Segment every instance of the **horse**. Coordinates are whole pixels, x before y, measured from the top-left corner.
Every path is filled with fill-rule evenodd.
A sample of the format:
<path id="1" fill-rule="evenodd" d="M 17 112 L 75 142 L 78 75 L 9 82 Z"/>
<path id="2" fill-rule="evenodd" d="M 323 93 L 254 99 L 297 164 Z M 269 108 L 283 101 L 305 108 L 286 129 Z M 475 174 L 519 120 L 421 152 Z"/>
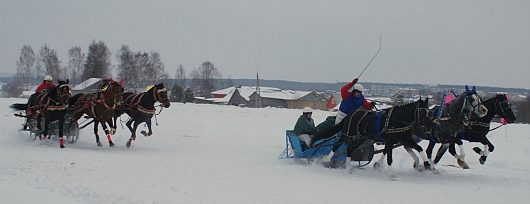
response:
<path id="1" fill-rule="evenodd" d="M 479 142 L 484 145 L 484 151 L 478 147 L 474 147 L 473 150 L 480 155 L 479 163 L 483 165 L 487 158 L 488 154 L 494 150 L 494 146 L 487 137 L 486 137 L 490 130 L 490 124 L 493 118 L 497 115 L 505 119 L 507 123 L 515 122 L 516 118 L 513 112 L 505 94 L 497 94 L 496 96 L 482 102 L 489 112 L 484 117 L 471 119 L 468 126 L 464 131 L 459 133 L 459 137 L 455 138 L 458 140 L 462 139 L 471 142 Z M 438 163 L 447 149 L 447 146 L 441 146 L 438 150 L 437 154 L 434 160 L 434 163 Z M 454 141 L 449 144 L 449 151 L 454 157 L 456 153 L 455 144 L 458 143 Z M 435 141 L 430 140 L 427 152 L 430 156 L 435 145 Z"/>
<path id="2" fill-rule="evenodd" d="M 106 123 L 111 124 L 116 107 L 123 102 L 122 97 L 124 90 L 123 86 L 118 82 L 110 79 L 104 81 L 100 86 L 97 93 L 85 94 L 81 93 L 73 96 L 69 103 L 74 108 L 71 108 L 72 114 L 72 121 L 76 121 L 80 119 L 83 114 L 85 114 L 94 120 L 94 132 L 97 145 L 102 146 L 98 133 L 98 125 L 100 123 L 107 136 L 110 147 L 114 147 L 109 129 L 108 129 Z"/>
<path id="3" fill-rule="evenodd" d="M 131 136 L 126 144 L 128 148 L 131 146 L 132 141 L 136 139 L 136 132 L 138 125 L 145 122 L 148 128 L 148 132 L 142 131 L 140 132 L 145 136 L 152 136 L 151 119 L 156 114 L 156 110 L 154 105 L 157 101 L 161 103 L 163 108 L 169 108 L 170 104 L 167 93 L 167 88 L 165 88 L 163 83 L 158 83 L 160 84 L 153 85 L 150 89 L 143 93 L 135 94 L 131 92 L 127 92 L 123 94 L 123 99 L 124 103 L 122 107 L 115 112 L 114 121 L 116 121 L 116 118 L 125 113 L 131 118 L 125 123 L 131 133 Z"/>
<path id="4" fill-rule="evenodd" d="M 471 91 L 467 85 L 465 87 L 466 91 L 460 94 L 452 101 L 438 108 L 434 111 L 435 115 L 434 118 L 435 124 L 433 129 L 430 134 L 421 135 L 417 135 L 419 138 L 428 140 L 431 142 L 437 141 L 436 142 L 442 143 L 447 147 L 450 143 L 455 143 L 459 145 L 460 155 L 454 154 L 455 157 L 459 166 L 465 169 L 469 169 L 469 167 L 465 161 L 465 154 L 462 141 L 457 138 L 459 132 L 464 131 L 470 120 L 474 118 L 481 118 L 487 115 L 488 109 L 484 106 L 480 97 L 476 91 L 475 85 Z M 430 162 L 423 164 L 427 165 L 431 165 L 435 162 Z M 428 155 L 429 161 L 431 161 L 431 155 L 429 152 Z"/>
<path id="5" fill-rule="evenodd" d="M 27 123 L 31 120 L 37 120 L 37 129 L 42 131 L 41 123 L 41 119 L 44 118 L 44 129 L 38 137 L 42 140 L 48 138 L 49 140 L 50 136 L 48 134 L 49 126 L 50 122 L 58 121 L 59 134 L 59 138 L 60 148 L 64 148 L 63 132 L 64 128 L 65 115 L 67 111 L 67 103 L 70 97 L 70 93 L 69 80 L 67 79 L 66 81 L 58 80 L 58 85 L 46 92 L 38 93 L 34 93 L 39 95 L 33 96 L 34 100 L 30 100 L 27 104 L 13 104 L 11 107 L 15 109 L 22 110 L 26 110 Z M 24 126 L 27 127 L 27 124 Z"/>
<path id="6" fill-rule="evenodd" d="M 390 108 L 377 112 L 360 110 L 350 114 L 341 122 L 342 128 L 340 132 L 341 138 L 348 146 L 347 154 L 353 159 L 353 155 L 349 154 L 367 140 L 380 143 L 384 143 L 385 147 L 380 159 L 373 165 L 376 169 L 380 167 L 386 155 L 387 157 L 387 163 L 390 169 L 393 162 L 392 156 L 392 152 L 395 144 L 400 143 L 403 145 L 415 160 L 414 167 L 419 170 L 422 169 L 417 157 L 411 153 L 411 149 L 414 149 L 420 153 L 424 161 L 427 161 L 427 157 L 422 148 L 413 139 L 412 134 L 427 134 L 433 125 L 428 106 L 428 99 L 424 100 L 420 99 L 415 102 Z M 395 177 L 392 172 L 391 177 Z M 350 172 L 353 170 L 350 166 Z M 340 142 L 335 145 L 340 145 Z"/>

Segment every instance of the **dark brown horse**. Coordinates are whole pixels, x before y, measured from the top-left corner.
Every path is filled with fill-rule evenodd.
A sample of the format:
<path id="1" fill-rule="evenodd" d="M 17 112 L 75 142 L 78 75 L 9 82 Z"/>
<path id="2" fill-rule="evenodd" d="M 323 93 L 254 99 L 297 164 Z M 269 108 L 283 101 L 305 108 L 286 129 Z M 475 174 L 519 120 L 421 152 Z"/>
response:
<path id="1" fill-rule="evenodd" d="M 156 113 L 155 104 L 157 101 L 161 103 L 163 108 L 168 108 L 170 104 L 167 93 L 167 90 L 162 83 L 159 84 L 155 85 L 145 92 L 136 94 L 129 92 L 123 93 L 123 99 L 124 103 L 121 109 L 116 111 L 115 117 L 118 117 L 124 113 L 126 113 L 130 118 L 126 123 L 126 125 L 131 132 L 131 136 L 126 145 L 129 148 L 132 142 L 132 141 L 136 139 L 136 132 L 138 125 L 145 122 L 148 128 L 148 132 L 142 131 L 141 133 L 145 136 L 152 136 L 151 119 Z"/>
<path id="2" fill-rule="evenodd" d="M 107 123 L 111 124 L 117 104 L 122 103 L 122 96 L 124 89 L 120 83 L 111 79 L 102 82 L 98 91 L 98 93 L 84 94 L 81 93 L 76 95 L 70 100 L 70 105 L 74 108 L 70 108 L 74 111 L 72 119 L 74 121 L 78 120 L 85 114 L 94 120 L 94 132 L 96 139 L 97 146 L 102 146 L 98 133 L 98 125 L 100 123 L 107 136 L 110 148 L 114 146 L 111 136 L 110 131 L 107 126 Z"/>
<path id="3" fill-rule="evenodd" d="M 48 134 L 49 128 L 49 124 L 54 121 L 58 121 L 60 148 L 64 148 L 63 134 L 65 117 L 68 101 L 70 96 L 69 80 L 64 81 L 58 80 L 58 86 L 46 92 L 39 93 L 35 93 L 34 99 L 29 101 L 29 104 L 14 104 L 10 107 L 20 110 L 26 110 L 27 124 L 31 121 L 36 121 L 36 126 L 40 133 L 39 138 L 41 139 L 51 138 Z M 42 118 L 44 121 L 44 130 L 42 130 L 41 123 Z"/>

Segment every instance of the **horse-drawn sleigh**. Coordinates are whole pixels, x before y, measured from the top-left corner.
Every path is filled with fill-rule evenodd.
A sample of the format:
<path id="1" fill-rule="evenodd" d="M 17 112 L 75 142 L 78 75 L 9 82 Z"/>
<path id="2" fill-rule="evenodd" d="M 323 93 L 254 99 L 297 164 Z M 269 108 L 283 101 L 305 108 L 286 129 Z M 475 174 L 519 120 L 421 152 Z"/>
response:
<path id="1" fill-rule="evenodd" d="M 167 90 L 163 84 L 157 84 L 144 93 L 135 94 L 130 92 L 124 93 L 124 89 L 121 82 L 115 81 L 111 79 L 106 79 L 100 84 L 97 93 L 93 93 L 85 94 L 81 93 L 70 97 L 68 81 L 59 81 L 59 85 L 46 93 L 38 94 L 36 100 L 32 100 L 27 104 L 14 104 L 10 107 L 17 110 L 23 110 L 26 112 L 14 114 L 17 116 L 26 118 L 23 129 L 29 131 L 33 138 L 48 139 L 58 134 L 60 142 L 60 147 L 64 149 L 64 143 L 63 136 L 67 136 L 67 140 L 71 143 L 75 143 L 79 136 L 79 130 L 84 128 L 93 122 L 94 124 L 94 132 L 98 146 L 102 146 L 98 133 L 98 125 L 101 125 L 107 137 L 110 147 L 114 146 L 111 135 L 115 133 L 117 117 L 126 112 L 130 117 L 127 125 L 132 134 L 131 138 L 127 143 L 127 147 L 130 147 L 131 141 L 135 139 L 136 128 L 140 123 L 145 122 L 150 132 L 143 134 L 149 137 L 152 133 L 151 126 L 151 119 L 155 113 L 155 102 L 161 102 L 163 107 L 169 107 L 169 101 L 167 95 Z M 78 120 L 85 115 L 86 120 L 80 125 Z"/>
<path id="2" fill-rule="evenodd" d="M 338 153 L 331 158 L 330 165 L 334 166 L 341 165 L 346 159 L 346 154 L 352 163 L 350 167 L 367 165 L 372 160 L 374 155 L 382 153 L 380 159 L 373 164 L 376 169 L 382 166 L 386 155 L 387 163 L 393 178 L 391 167 L 392 163 L 392 150 L 399 146 L 403 146 L 414 160 L 413 167 L 418 170 L 428 169 L 438 173 L 431 158 L 432 146 L 426 152 L 417 144 L 421 139 L 430 140 L 434 138 L 454 138 L 445 144 L 445 149 L 449 144 L 453 145 L 462 138 L 458 137 L 464 133 L 469 136 L 477 122 L 472 121 L 483 121 L 489 129 L 489 123 L 494 115 L 499 115 L 511 121 L 515 120 L 504 95 L 499 95 L 486 102 L 487 107 L 483 104 L 474 87 L 471 91 L 466 85 L 466 91 L 459 95 L 452 101 L 444 105 L 440 114 L 433 114 L 429 108 L 428 100 L 422 100 L 378 111 L 358 111 L 350 114 L 340 123 L 341 127 L 337 135 L 327 140 L 317 141 L 309 147 L 305 146 L 296 135 L 290 131 L 286 131 L 286 147 L 281 156 L 285 158 L 294 158 L 298 160 L 304 158 L 310 161 L 327 155 L 331 150 L 331 146 L 335 144 L 334 150 Z M 489 131 L 485 130 L 480 139 L 467 140 L 474 142 L 482 142 L 485 146 L 486 151 L 474 147 L 474 151 L 480 154 L 483 164 L 488 152 L 487 148 L 493 147 L 484 135 Z M 460 156 L 452 151 L 462 168 L 467 168 L 464 158 L 464 150 L 460 143 Z M 412 150 L 416 150 L 423 160 L 423 164 L 419 162 L 419 158 Z M 374 148 L 376 143 L 384 145 L 384 149 Z M 491 109 L 490 115 L 487 109 Z"/>

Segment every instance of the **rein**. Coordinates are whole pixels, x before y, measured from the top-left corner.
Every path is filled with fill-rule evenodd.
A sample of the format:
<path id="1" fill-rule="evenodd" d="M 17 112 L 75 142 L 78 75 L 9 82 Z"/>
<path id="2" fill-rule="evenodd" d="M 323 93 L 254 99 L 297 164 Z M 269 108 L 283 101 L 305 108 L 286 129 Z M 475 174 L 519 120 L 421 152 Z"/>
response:
<path id="1" fill-rule="evenodd" d="M 392 118 L 393 110 L 394 112 L 395 106 L 389 109 L 387 114 L 385 114 L 386 118 L 383 126 L 383 130 L 379 131 L 380 127 L 378 124 L 381 116 L 380 115 L 382 111 L 376 112 L 376 121 L 377 133 L 371 134 L 365 136 L 380 135 L 383 141 L 381 134 L 391 134 L 402 133 L 410 130 L 414 128 L 414 124 L 418 122 L 419 116 L 419 112 L 421 109 L 425 109 L 429 111 L 427 108 L 420 108 L 418 103 L 415 109 L 415 114 L 414 121 L 410 122 L 407 122 Z M 351 138 L 355 136 L 361 136 L 360 126 L 361 122 L 366 116 L 370 112 L 366 111 L 359 119 L 356 126 L 357 134 L 355 135 L 350 135 L 351 122 L 355 113 L 351 115 L 349 119 L 348 126 L 348 131 L 346 135 Z M 390 121 L 394 121 L 399 122 L 403 124 L 409 124 L 405 127 L 393 128 L 389 128 Z"/>

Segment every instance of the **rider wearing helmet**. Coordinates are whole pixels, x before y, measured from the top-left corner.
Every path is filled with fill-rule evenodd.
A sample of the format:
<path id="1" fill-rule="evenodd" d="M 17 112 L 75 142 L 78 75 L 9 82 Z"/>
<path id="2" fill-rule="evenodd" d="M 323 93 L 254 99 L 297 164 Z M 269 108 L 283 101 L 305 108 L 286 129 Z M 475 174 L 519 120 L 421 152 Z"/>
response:
<path id="1" fill-rule="evenodd" d="M 44 78 L 43 82 L 37 87 L 36 92 L 37 93 L 41 93 L 42 90 L 47 91 L 51 89 L 57 87 L 53 83 L 52 77 L 50 75 L 46 75 Z"/>
<path id="2" fill-rule="evenodd" d="M 43 80 L 43 81 L 37 88 L 34 94 L 33 94 L 29 97 L 27 105 L 28 105 L 28 109 L 26 111 L 26 115 L 29 116 L 33 117 L 35 114 L 39 114 L 38 113 L 34 108 L 36 101 L 35 103 L 35 98 L 44 91 L 47 91 L 53 88 L 55 88 L 55 86 L 53 83 L 52 78 L 50 75 L 46 75 Z M 24 129 L 28 128 L 27 127 L 27 122 L 24 126 Z"/>
<path id="3" fill-rule="evenodd" d="M 361 84 L 357 84 L 358 78 L 352 79 L 352 81 L 341 88 L 341 93 L 342 99 L 335 123 L 337 127 L 343 126 L 342 125 L 341 121 L 349 114 L 354 112 L 358 110 L 361 106 L 369 111 L 375 107 L 375 102 L 368 102 L 362 94 L 364 88 Z M 335 151 L 338 149 L 339 145 L 334 145 L 331 152 L 322 159 L 323 162 L 329 162 L 334 155 Z M 353 87 L 353 91 L 349 92 L 349 89 Z M 339 141 L 343 141 L 342 137 Z M 334 131 L 338 132 L 338 129 Z"/>
<path id="4" fill-rule="evenodd" d="M 313 109 L 309 107 L 305 107 L 303 110 L 303 114 L 299 117 L 295 125 L 293 132 L 297 135 L 298 135 L 301 141 L 305 142 L 305 143 L 308 147 L 311 143 L 312 138 L 316 131 L 315 124 L 314 126 L 314 121 L 311 117 L 312 115 Z"/>
<path id="5" fill-rule="evenodd" d="M 353 82 L 348 83 L 341 88 L 342 103 L 341 102 L 335 123 L 336 124 L 340 123 L 347 115 L 358 110 L 361 106 L 369 111 L 375 107 L 375 102 L 368 102 L 363 95 L 364 88 L 361 84 L 357 84 L 358 78 L 356 78 L 351 81 Z M 350 93 L 349 91 L 353 86 L 353 89 Z"/>

